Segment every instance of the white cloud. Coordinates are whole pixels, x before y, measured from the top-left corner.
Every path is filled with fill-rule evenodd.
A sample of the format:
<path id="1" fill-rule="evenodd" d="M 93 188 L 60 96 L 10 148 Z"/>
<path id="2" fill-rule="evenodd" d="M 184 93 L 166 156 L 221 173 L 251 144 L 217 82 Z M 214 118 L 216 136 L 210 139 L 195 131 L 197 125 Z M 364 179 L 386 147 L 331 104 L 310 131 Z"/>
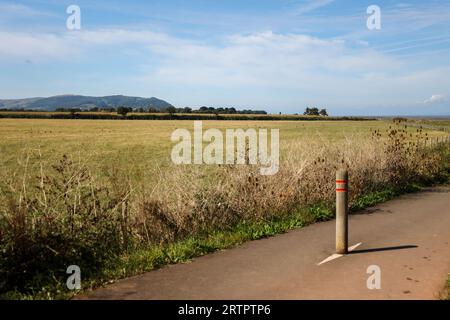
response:
<path id="1" fill-rule="evenodd" d="M 47 18 L 55 15 L 47 11 L 39 10 L 22 4 L 12 3 L 0 3 L 0 22 L 7 26 L 11 23 L 17 20 L 34 19 L 43 18 L 43 17 Z"/>
<path id="2" fill-rule="evenodd" d="M 187 43 L 177 43 L 175 48 L 172 42 L 150 46 L 152 51 L 163 58 L 163 62 L 148 78 L 157 78 L 163 81 L 174 83 L 235 87 L 245 85 L 256 85 L 278 87 L 295 87 L 308 85 L 312 80 L 322 76 L 335 77 L 350 75 L 354 77 L 361 77 L 368 73 L 376 72 L 381 73 L 384 69 L 397 70 L 401 63 L 364 47 L 358 50 L 350 49 L 344 41 L 322 39 L 305 35 L 289 34 L 277 34 L 269 31 L 247 35 L 235 35 L 230 37 L 221 46 Z"/>
<path id="3" fill-rule="evenodd" d="M 434 94 L 428 99 L 423 102 L 427 104 L 432 104 L 441 103 L 446 101 L 446 99 L 445 95 L 441 94 Z"/>
<path id="4" fill-rule="evenodd" d="M 74 50 L 74 47 L 68 38 L 60 35 L 47 33 L 36 34 L 13 32 L 4 32 L 0 31 L 0 57 L 1 61 L 12 61 L 19 59 L 29 58 L 35 60 L 63 58 L 73 54 Z"/>
<path id="5" fill-rule="evenodd" d="M 311 0 L 301 5 L 299 5 L 295 11 L 295 13 L 299 14 L 299 15 L 307 13 L 315 10 L 325 6 L 335 1 L 333 0 Z"/>
<path id="6" fill-rule="evenodd" d="M 29 58 L 38 61 L 52 61 L 56 59 L 65 61 L 72 60 L 82 57 L 98 48 L 107 46 L 128 45 L 141 45 L 141 48 L 145 48 L 145 45 L 154 45 L 162 43 L 169 44 L 174 41 L 179 44 L 183 41 L 173 39 L 164 34 L 145 31 L 139 31 L 119 29 L 101 29 L 97 30 L 92 30 L 68 31 L 61 33 L 32 33 L 0 31 L 0 59 L 13 61 L 18 59 Z"/>
<path id="7" fill-rule="evenodd" d="M 21 4 L 3 3 L 4 4 L 0 4 L 0 13 L 4 16 L 30 16 L 43 15 L 44 13 L 27 6 Z"/>

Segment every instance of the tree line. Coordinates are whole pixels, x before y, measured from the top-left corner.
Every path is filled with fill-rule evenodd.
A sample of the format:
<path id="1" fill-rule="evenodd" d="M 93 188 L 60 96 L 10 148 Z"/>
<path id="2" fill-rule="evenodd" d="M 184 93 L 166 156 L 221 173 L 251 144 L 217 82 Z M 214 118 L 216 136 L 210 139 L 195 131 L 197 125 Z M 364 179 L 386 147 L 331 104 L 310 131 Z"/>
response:
<path id="1" fill-rule="evenodd" d="M 198 109 L 194 109 L 189 107 L 178 108 L 172 106 L 160 109 L 150 108 L 146 111 L 141 108 L 136 110 L 132 108 L 126 107 L 117 107 L 117 113 L 122 115 L 126 115 L 127 113 L 134 112 L 162 113 L 177 114 L 217 114 L 215 115 L 222 114 L 267 114 L 267 112 L 262 110 L 251 110 L 247 109 L 243 110 L 237 110 L 233 107 L 227 108 L 229 107 L 221 108 L 223 107 L 216 108 L 203 106 Z"/>
<path id="2" fill-rule="evenodd" d="M 250 115 L 267 115 L 267 112 L 263 110 L 249 110 L 251 109 L 238 110 L 233 107 L 220 107 L 216 108 L 203 106 L 197 109 L 195 109 L 188 107 L 178 108 L 171 106 L 161 109 L 157 109 L 153 107 L 145 108 L 135 108 L 123 106 L 116 107 L 118 108 L 111 107 L 105 108 L 93 107 L 88 109 L 74 108 L 57 108 L 54 112 L 67 112 L 73 114 L 87 112 L 98 112 L 113 113 L 115 112 L 119 115 L 125 116 L 129 113 L 151 113 L 180 114 L 213 114 L 218 115 L 222 114 L 235 115 L 243 114 Z M 309 116 L 328 116 L 327 109 L 320 109 L 316 107 L 307 107 L 302 115 Z M 0 111 L 32 112 L 36 112 L 41 110 L 10 109 L 0 109 Z M 299 115 L 296 112 L 295 115 Z"/>

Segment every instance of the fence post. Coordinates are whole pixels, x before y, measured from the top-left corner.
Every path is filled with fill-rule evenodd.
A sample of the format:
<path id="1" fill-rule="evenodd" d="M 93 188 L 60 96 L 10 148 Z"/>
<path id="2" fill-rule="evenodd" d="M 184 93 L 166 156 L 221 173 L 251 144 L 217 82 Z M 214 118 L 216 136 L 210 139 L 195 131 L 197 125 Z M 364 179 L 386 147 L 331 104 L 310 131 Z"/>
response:
<path id="1" fill-rule="evenodd" d="M 336 253 L 341 254 L 348 254 L 348 170 L 338 170 L 336 174 Z"/>

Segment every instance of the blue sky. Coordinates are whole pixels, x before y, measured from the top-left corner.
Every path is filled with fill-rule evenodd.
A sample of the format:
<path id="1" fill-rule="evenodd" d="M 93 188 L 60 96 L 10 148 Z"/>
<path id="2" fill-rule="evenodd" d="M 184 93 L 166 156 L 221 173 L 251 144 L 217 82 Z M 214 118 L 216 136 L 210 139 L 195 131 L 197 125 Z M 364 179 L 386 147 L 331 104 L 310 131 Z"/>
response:
<path id="1" fill-rule="evenodd" d="M 0 98 L 19 98 L 65 94 L 104 95 L 119 94 L 162 98 L 177 106 L 233 106 L 239 108 L 263 109 L 275 113 L 301 113 L 306 106 L 326 107 L 332 115 L 395 115 L 450 115 L 450 1 L 434 1 L 265 0 L 115 1 L 89 1 L 32 0 L 28 1 L 0 1 Z M 81 30 L 66 29 L 66 8 L 73 3 L 81 8 Z M 381 10 L 381 30 L 369 30 L 366 26 L 368 5 L 378 5 Z"/>

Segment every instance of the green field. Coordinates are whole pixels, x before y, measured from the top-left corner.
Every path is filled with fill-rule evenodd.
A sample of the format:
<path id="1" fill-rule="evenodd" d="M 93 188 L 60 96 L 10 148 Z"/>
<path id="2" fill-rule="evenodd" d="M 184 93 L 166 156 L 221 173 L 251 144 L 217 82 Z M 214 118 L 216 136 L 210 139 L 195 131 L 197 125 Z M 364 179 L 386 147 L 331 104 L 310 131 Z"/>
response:
<path id="1" fill-rule="evenodd" d="M 79 157 L 95 171 L 101 172 L 103 168 L 113 165 L 141 174 L 146 170 L 161 166 L 166 166 L 170 161 L 170 155 L 172 144 L 170 140 L 171 133 L 178 128 L 186 128 L 193 131 L 193 121 L 145 121 L 85 120 L 52 120 L 30 119 L 0 119 L 0 149 L 1 163 L 7 167 L 16 167 L 18 159 L 28 151 L 40 151 L 42 159 L 51 163 L 57 161 L 63 154 L 74 155 Z M 362 143 L 371 136 L 371 131 L 377 129 L 385 132 L 393 123 L 389 121 L 209 121 L 203 121 L 203 129 L 214 128 L 223 129 L 250 128 L 280 128 L 281 157 L 292 142 L 309 141 L 325 145 L 350 139 L 358 143 Z M 429 130 L 430 137 L 445 136 L 440 132 Z M 410 132 L 414 132 L 417 128 L 411 128 Z"/>

